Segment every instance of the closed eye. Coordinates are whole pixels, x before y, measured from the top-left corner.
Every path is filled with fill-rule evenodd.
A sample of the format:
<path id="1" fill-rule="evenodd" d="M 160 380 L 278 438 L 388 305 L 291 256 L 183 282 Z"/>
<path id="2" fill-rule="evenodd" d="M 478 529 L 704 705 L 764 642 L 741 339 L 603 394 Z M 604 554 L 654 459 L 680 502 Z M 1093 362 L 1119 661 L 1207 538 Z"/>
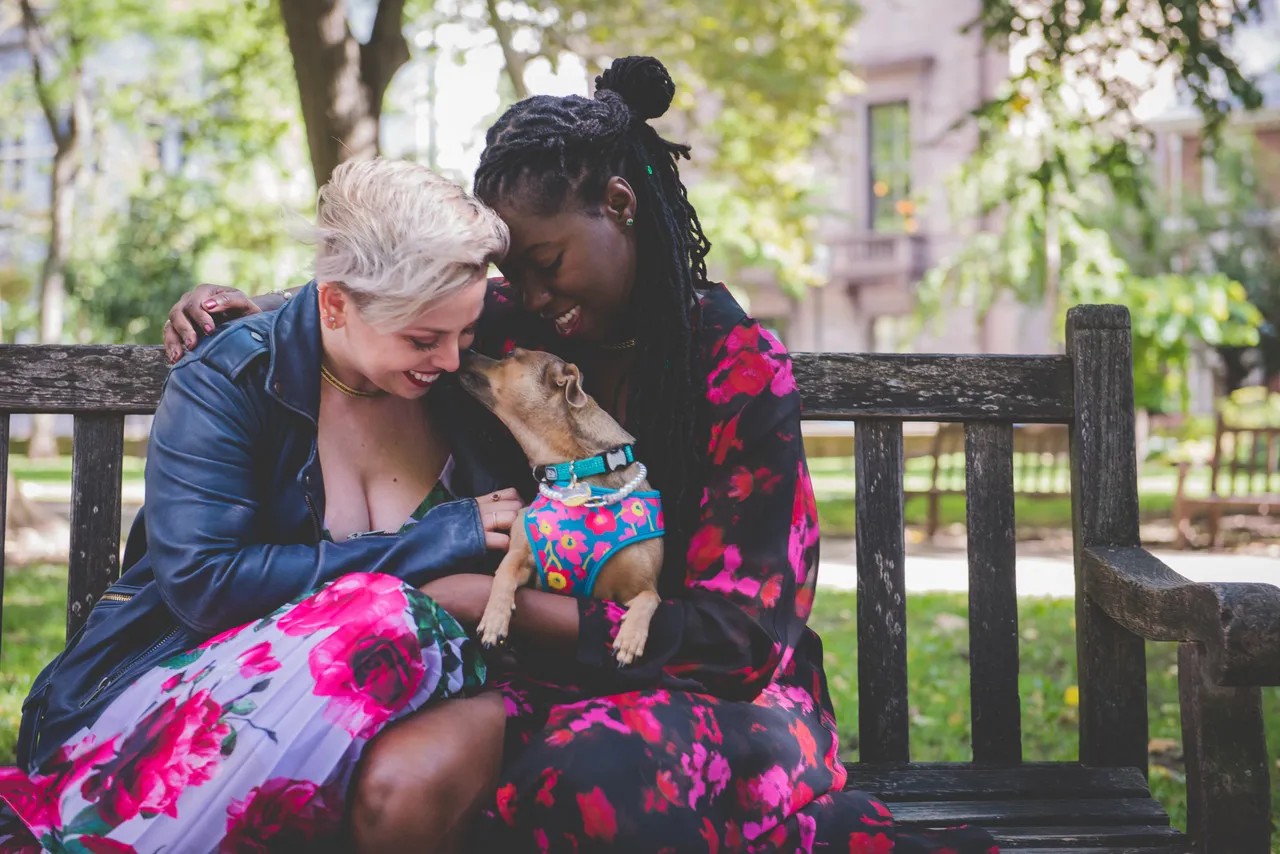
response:
<path id="1" fill-rule="evenodd" d="M 429 341 L 413 338 L 408 339 L 415 349 L 422 351 L 431 351 L 437 349 L 439 345 L 435 340 Z"/>

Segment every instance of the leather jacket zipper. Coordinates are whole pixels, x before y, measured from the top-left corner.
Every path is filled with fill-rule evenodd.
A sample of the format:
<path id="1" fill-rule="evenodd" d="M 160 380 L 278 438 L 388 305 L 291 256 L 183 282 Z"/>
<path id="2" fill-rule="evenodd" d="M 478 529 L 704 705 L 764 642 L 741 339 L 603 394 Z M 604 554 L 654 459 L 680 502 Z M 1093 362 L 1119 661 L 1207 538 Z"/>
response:
<path id="1" fill-rule="evenodd" d="M 134 598 L 134 594 L 127 594 L 115 592 L 106 592 L 99 598 L 103 601 L 127 602 Z"/>
<path id="2" fill-rule="evenodd" d="M 29 753 L 29 757 L 35 757 L 39 755 L 38 752 L 42 734 L 41 729 L 47 708 L 47 694 L 46 698 L 42 699 L 35 720 L 32 730 L 32 741 Z"/>
<path id="3" fill-rule="evenodd" d="M 315 535 L 318 541 L 323 537 L 323 528 L 310 494 L 303 494 L 306 502 L 315 531 Z"/>
<path id="4" fill-rule="evenodd" d="M 131 658 L 101 680 L 91 693 L 80 702 L 79 708 L 83 709 L 112 685 L 136 662 L 146 657 L 177 635 L 180 629 L 176 626 L 140 653 Z"/>

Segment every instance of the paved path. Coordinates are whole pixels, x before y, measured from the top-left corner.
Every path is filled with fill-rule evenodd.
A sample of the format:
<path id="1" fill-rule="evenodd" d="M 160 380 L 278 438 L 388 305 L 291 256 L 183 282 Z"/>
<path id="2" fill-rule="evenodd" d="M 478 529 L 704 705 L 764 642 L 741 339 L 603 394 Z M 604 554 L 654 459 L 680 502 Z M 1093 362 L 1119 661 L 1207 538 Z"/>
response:
<path id="1" fill-rule="evenodd" d="M 1195 581 L 1241 581 L 1262 582 L 1280 585 L 1280 548 L 1273 548 L 1270 554 L 1233 554 L 1156 550 L 1155 554 L 1176 571 Z M 1019 596 L 1051 596 L 1068 597 L 1074 595 L 1074 572 L 1071 554 L 1066 551 L 1056 552 L 1030 545 L 1019 547 L 1017 567 L 1017 587 Z M 966 557 L 963 551 L 909 545 L 905 568 L 906 586 L 909 591 L 966 591 L 968 586 Z M 833 539 L 823 541 L 819 578 L 819 585 L 840 589 L 854 589 L 856 585 L 856 566 L 853 540 Z"/>

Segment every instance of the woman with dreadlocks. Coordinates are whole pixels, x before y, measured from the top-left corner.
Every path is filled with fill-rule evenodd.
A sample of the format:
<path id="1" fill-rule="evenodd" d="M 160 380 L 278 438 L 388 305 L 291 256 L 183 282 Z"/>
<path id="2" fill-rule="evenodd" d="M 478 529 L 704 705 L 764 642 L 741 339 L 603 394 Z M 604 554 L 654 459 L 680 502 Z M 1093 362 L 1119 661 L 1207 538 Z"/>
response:
<path id="1" fill-rule="evenodd" d="M 478 813 L 468 842 L 478 850 L 692 850 L 993 851 L 990 836 L 971 827 L 924 832 L 895 828 L 889 809 L 868 794 L 843 790 L 846 780 L 817 637 L 807 626 L 819 563 L 816 508 L 801 444 L 799 399 L 786 350 L 706 274 L 709 246 L 677 168 L 690 149 L 663 139 L 648 123 L 668 110 L 675 87 L 662 64 L 649 56 L 618 59 L 596 82 L 595 98 L 534 96 L 512 106 L 489 131 L 475 181 L 475 194 L 496 210 L 510 228 L 511 246 L 491 287 L 476 346 L 498 356 L 517 346 L 551 350 L 580 365 L 589 391 L 637 437 L 636 450 L 664 497 L 668 526 L 661 594 L 644 657 L 625 669 L 615 666 L 610 647 L 626 611 L 619 604 L 521 589 L 511 629 L 519 666 L 490 668 L 490 694 L 454 703 L 452 715 L 471 715 L 465 728 L 430 708 L 381 735 L 366 753 L 351 815 L 357 841 L 365 845 L 438 846 Z M 191 323 L 212 324 L 209 312 L 255 310 L 239 292 L 203 287 L 175 307 L 167 345 L 174 356 L 195 336 Z M 488 598 L 489 577 L 460 575 L 423 588 L 465 625 L 475 626 Z M 495 458 L 515 449 L 508 441 L 489 438 Z M 505 712 L 505 728 L 491 724 L 497 708 Z"/>

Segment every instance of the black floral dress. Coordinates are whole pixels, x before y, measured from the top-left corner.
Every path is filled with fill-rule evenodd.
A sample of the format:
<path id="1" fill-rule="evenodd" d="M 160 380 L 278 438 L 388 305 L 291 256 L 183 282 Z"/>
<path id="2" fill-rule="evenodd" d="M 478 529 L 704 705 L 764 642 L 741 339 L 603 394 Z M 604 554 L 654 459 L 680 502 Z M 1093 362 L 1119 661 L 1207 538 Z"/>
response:
<path id="1" fill-rule="evenodd" d="M 702 298 L 697 331 L 706 383 L 709 475 L 703 489 L 699 524 L 691 534 L 681 594 L 665 599 L 655 613 L 644 658 L 628 668 L 616 667 L 610 649 L 624 609 L 612 601 L 582 600 L 580 607 L 580 638 L 575 661 L 545 662 L 534 658 L 490 680 L 504 691 L 508 710 L 507 748 L 500 784 L 477 829 L 477 851 L 689 851 L 995 852 L 990 836 L 972 827 L 926 833 L 895 828 L 889 808 L 868 794 L 844 790 L 847 774 L 838 757 L 839 739 L 824 676 L 820 638 L 805 625 L 815 597 L 819 537 L 815 502 L 800 435 L 800 403 L 789 356 L 779 341 L 743 312 L 724 286 L 715 286 Z M 558 348 L 522 316 L 509 285 L 493 282 L 479 347 L 498 354 L 515 346 Z"/>

